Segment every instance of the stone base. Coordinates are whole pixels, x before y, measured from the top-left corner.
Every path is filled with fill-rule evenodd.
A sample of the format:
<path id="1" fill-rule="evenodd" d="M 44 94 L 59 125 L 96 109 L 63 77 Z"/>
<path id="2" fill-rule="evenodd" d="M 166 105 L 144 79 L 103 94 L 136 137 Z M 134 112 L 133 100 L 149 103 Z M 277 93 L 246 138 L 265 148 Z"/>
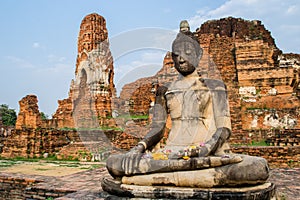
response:
<path id="1" fill-rule="evenodd" d="M 216 188 L 187 188 L 183 187 L 161 186 L 142 186 L 121 184 L 120 182 L 112 179 L 105 178 L 102 182 L 102 186 L 103 190 L 111 194 L 118 196 L 134 198 L 155 199 L 189 199 L 212 200 L 218 200 L 222 199 L 233 200 L 270 200 L 275 199 L 275 185 L 268 182 L 260 185 L 240 187 Z"/>

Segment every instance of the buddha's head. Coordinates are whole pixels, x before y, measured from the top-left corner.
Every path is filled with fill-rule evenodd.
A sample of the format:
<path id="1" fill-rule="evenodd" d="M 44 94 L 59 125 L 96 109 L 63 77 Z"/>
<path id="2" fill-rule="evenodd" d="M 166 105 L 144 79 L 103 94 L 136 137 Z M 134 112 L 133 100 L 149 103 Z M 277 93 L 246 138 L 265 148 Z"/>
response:
<path id="1" fill-rule="evenodd" d="M 174 62 L 176 68 L 178 72 L 184 76 L 186 76 L 194 72 L 197 67 L 200 60 L 202 56 L 202 52 L 203 52 L 198 41 L 193 35 L 192 33 L 187 34 L 180 32 L 177 36 L 172 45 L 172 58 Z"/>

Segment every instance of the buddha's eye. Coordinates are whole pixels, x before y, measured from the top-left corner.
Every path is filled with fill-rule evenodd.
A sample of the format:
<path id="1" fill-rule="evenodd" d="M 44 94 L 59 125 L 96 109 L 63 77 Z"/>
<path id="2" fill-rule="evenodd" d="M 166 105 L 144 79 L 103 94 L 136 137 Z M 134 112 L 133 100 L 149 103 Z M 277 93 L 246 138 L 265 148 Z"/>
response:
<path id="1" fill-rule="evenodd" d="M 193 52 L 189 49 L 186 49 L 185 53 L 188 55 L 189 55 Z"/>

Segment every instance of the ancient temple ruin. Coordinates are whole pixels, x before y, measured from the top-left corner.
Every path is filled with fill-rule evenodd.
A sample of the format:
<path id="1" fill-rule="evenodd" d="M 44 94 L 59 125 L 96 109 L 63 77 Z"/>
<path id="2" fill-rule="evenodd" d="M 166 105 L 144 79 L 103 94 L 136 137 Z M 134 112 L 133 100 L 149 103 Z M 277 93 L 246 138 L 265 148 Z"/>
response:
<path id="1" fill-rule="evenodd" d="M 270 33 L 259 20 L 251 21 L 229 17 L 217 20 L 211 20 L 204 23 L 194 32 L 200 40 L 204 55 L 200 63 L 202 70 L 198 72 L 202 76 L 221 78 L 227 85 L 232 126 L 231 143 L 240 144 L 248 144 L 254 141 L 268 141 L 277 148 L 255 150 L 254 155 L 265 156 L 269 161 L 285 163 L 289 160 L 296 160 L 299 153 L 300 129 L 299 104 L 300 89 L 299 84 L 299 74 L 300 58 L 299 54 L 285 54 L 277 47 Z M 50 120 L 42 120 L 37 105 L 38 101 L 36 96 L 28 95 L 20 101 L 20 109 L 15 130 L 11 130 L 9 135 L 1 141 L 2 151 L 1 156 L 6 157 L 24 156 L 23 157 L 41 156 L 44 152 L 53 153 L 61 152 L 65 156 L 79 157 L 78 151 L 86 150 L 74 128 L 86 128 L 109 129 L 104 131 L 114 146 L 118 148 L 128 149 L 136 144 L 140 136 L 135 133 L 145 133 L 140 129 L 149 124 L 148 118 L 144 119 L 125 119 L 125 128 L 120 126 L 123 122 L 121 118 L 115 118 L 112 114 L 115 109 L 125 111 L 133 116 L 140 115 L 152 117 L 149 110 L 153 104 L 156 90 L 158 86 L 173 81 L 178 74 L 175 68 L 169 51 L 162 62 L 162 67 L 156 75 L 137 80 L 125 85 L 120 92 L 120 97 L 116 97 L 116 91 L 113 80 L 114 76 L 113 58 L 110 51 L 105 19 L 99 15 L 94 13 L 86 16 L 82 21 L 78 38 L 78 52 L 75 71 L 75 78 L 71 82 L 68 98 L 58 101 L 58 108 Z M 249 147 L 235 149 L 235 152 L 247 152 L 251 154 Z M 167 128 L 171 129 L 171 124 L 167 121 Z M 277 158 L 279 154 L 283 156 L 281 160 Z"/>
<path id="2" fill-rule="evenodd" d="M 90 118 L 95 117 L 99 120 L 99 125 L 114 125 L 107 120 L 106 119 L 112 115 L 111 101 L 115 94 L 115 89 L 113 81 L 114 74 L 113 63 L 113 59 L 109 47 L 108 33 L 106 27 L 106 22 L 104 18 L 97 14 L 94 13 L 86 16 L 82 21 L 78 38 L 78 53 L 76 63 L 75 78 L 71 83 L 68 99 L 59 100 L 59 106 L 56 112 L 53 116 L 53 119 L 58 121 L 57 128 L 68 127 L 88 126 L 88 124 L 84 125 L 81 123 L 86 123 Z M 74 125 L 74 118 L 76 122 Z"/>

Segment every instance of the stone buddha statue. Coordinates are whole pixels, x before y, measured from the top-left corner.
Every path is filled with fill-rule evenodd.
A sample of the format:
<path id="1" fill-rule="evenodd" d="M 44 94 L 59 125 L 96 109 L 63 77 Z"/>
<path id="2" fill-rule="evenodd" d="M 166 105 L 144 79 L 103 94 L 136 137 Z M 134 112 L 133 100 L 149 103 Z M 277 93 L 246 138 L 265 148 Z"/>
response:
<path id="1" fill-rule="evenodd" d="M 267 180 L 269 171 L 266 159 L 244 155 L 232 154 L 228 142 L 227 142 L 231 134 L 231 126 L 226 87 L 222 81 L 218 80 L 203 78 L 197 74 L 197 70 L 202 54 L 202 50 L 199 43 L 190 31 L 185 22 L 182 24 L 183 28 L 178 34 L 172 45 L 172 57 L 176 69 L 179 73 L 178 79 L 166 86 L 161 86 L 157 89 L 152 124 L 150 131 L 138 144 L 138 145 L 125 154 L 117 155 L 111 155 L 107 161 L 107 168 L 112 177 L 121 184 L 148 186 L 168 186 L 206 188 L 229 186 L 252 185 L 263 183 Z M 164 135 L 167 114 L 171 114 L 172 126 L 164 147 L 159 149 L 157 147 Z"/>

